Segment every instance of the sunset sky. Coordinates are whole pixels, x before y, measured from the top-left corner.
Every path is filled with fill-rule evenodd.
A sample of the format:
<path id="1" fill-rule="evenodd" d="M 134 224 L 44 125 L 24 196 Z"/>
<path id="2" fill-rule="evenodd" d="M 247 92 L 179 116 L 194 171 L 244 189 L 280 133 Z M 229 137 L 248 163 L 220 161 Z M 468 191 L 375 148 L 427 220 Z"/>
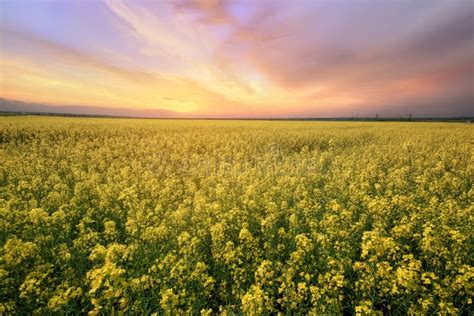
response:
<path id="1" fill-rule="evenodd" d="M 373 1 L 354 0 L 336 1 L 139 1 L 101 0 L 77 1 L 42 1 L 0 0 L 0 97 L 11 100 L 57 105 L 80 105 L 116 108 L 169 110 L 188 117 L 323 117 L 359 115 L 364 116 L 398 116 L 412 114 L 418 116 L 455 116 L 474 115 L 474 1 L 399 0 Z"/>

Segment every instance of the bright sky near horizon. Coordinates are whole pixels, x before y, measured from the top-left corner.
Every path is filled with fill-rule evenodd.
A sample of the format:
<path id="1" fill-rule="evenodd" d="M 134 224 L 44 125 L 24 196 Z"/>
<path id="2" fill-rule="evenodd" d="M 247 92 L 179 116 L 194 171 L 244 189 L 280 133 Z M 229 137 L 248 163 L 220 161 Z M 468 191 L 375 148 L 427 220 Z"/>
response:
<path id="1" fill-rule="evenodd" d="M 474 115 L 474 0 L 439 1 L 435 0 L 408 1 L 404 0 L 264 1 L 197 1 L 52 0 L 46 1 L 0 0 L 0 98 L 56 105 L 83 105 L 115 108 L 160 109 L 179 112 L 186 116 L 229 117 L 311 117 L 348 116 L 358 112 L 360 116 L 386 115 L 457 116 Z"/>

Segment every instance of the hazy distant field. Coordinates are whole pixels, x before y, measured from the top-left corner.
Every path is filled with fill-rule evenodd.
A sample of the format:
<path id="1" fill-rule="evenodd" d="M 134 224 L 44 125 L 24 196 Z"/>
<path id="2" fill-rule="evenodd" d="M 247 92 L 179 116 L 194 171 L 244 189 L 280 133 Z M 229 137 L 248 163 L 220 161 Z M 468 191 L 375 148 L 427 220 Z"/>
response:
<path id="1" fill-rule="evenodd" d="M 121 310 L 128 313 L 259 314 L 296 313 L 333 314 L 348 313 L 369 314 L 371 310 L 388 314 L 422 313 L 467 314 L 473 311 L 474 282 L 473 127 L 467 124 L 447 123 L 394 123 L 147 120 L 74 118 L 0 117 L 0 313 L 49 313 L 53 312 L 104 313 Z"/>

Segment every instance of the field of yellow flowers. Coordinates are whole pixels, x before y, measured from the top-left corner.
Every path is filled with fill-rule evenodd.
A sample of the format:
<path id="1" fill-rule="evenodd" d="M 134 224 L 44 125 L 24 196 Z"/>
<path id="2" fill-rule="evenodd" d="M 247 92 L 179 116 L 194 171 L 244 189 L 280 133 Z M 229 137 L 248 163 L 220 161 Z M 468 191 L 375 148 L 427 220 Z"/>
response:
<path id="1" fill-rule="evenodd" d="M 473 126 L 457 123 L 315 122 L 151 120 L 41 117 L 2 117 L 0 121 L 0 313 L 25 314 L 77 313 L 106 314 L 122 311 L 127 314 L 359 314 L 468 314 L 473 312 L 474 281 Z"/>

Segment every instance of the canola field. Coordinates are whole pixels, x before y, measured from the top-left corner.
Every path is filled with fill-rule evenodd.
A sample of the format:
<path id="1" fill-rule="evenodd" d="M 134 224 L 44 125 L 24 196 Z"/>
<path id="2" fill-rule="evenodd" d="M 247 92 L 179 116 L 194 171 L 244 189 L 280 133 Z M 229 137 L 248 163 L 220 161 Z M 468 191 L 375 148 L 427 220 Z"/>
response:
<path id="1" fill-rule="evenodd" d="M 467 315 L 473 313 L 474 279 L 474 229 L 473 182 L 474 128 L 469 124 L 443 123 L 228 121 L 156 120 L 40 117 L 2 117 L 0 121 L 0 314 L 66 314 L 245 315 L 278 314 L 349 315 L 416 314 Z"/>

